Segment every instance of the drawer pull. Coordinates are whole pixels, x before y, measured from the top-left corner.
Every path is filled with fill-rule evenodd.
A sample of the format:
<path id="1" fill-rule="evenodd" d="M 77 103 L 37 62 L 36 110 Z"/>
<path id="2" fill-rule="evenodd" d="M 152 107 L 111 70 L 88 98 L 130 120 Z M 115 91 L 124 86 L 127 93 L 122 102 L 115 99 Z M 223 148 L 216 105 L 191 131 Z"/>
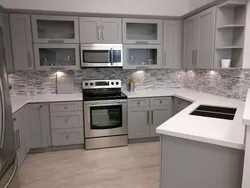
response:
<path id="1" fill-rule="evenodd" d="M 160 104 L 162 104 L 162 101 L 159 101 Z"/>
<path id="2" fill-rule="evenodd" d="M 71 135 L 67 135 L 66 138 L 68 140 L 70 136 Z"/>
<path id="3" fill-rule="evenodd" d="M 68 106 L 64 106 L 65 111 L 67 108 L 68 110 Z"/>
<path id="4" fill-rule="evenodd" d="M 68 123 L 68 119 L 69 118 L 65 119 L 65 123 Z"/>
<path id="5" fill-rule="evenodd" d="M 138 105 L 140 105 L 140 102 L 137 102 Z"/>

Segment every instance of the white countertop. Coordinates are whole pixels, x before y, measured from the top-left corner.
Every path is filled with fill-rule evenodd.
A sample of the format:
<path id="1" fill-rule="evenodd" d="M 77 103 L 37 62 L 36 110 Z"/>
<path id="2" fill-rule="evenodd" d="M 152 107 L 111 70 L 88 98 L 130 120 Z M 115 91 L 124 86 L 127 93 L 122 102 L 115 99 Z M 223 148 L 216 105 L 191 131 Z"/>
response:
<path id="1" fill-rule="evenodd" d="M 250 90 L 249 88 L 248 92 L 245 105 L 243 116 L 243 124 L 247 126 L 250 126 Z"/>
<path id="2" fill-rule="evenodd" d="M 244 149 L 245 126 L 242 122 L 242 120 L 245 103 L 242 101 L 196 91 L 195 90 L 185 89 L 170 88 L 168 89 L 152 90 L 133 92 L 122 91 L 130 98 L 153 97 L 175 96 L 192 102 L 194 103 L 167 121 L 157 128 L 157 133 L 176 137 L 198 141 L 222 146 L 239 149 Z M 11 97 L 12 105 L 12 109 L 13 113 L 28 103 L 75 101 L 82 101 L 82 93 L 76 94 L 52 94 L 38 95 L 30 97 L 23 96 Z M 237 108 L 237 112 L 233 121 L 188 115 L 200 105 L 212 105 L 226 107 L 232 107 Z M 249 107 L 250 105 L 250 97 L 249 99 Z"/>
<path id="3" fill-rule="evenodd" d="M 167 135 L 197 141 L 213 144 L 233 148 L 240 149 L 244 149 L 245 126 L 242 122 L 242 118 L 245 104 L 243 101 L 228 98 L 187 89 L 169 89 L 165 90 L 159 90 L 145 91 L 147 92 L 140 91 L 132 93 L 128 92 L 125 92 L 129 98 L 150 97 L 170 96 L 174 96 L 191 101 L 194 103 L 167 121 L 157 128 L 157 133 L 164 135 Z M 200 105 L 211 105 L 225 107 L 230 107 L 237 108 L 237 112 L 233 121 L 229 120 L 218 119 L 196 116 L 188 115 L 193 111 Z M 249 108 L 250 106 L 250 97 L 249 99 Z"/>
<path id="4" fill-rule="evenodd" d="M 33 96 L 19 96 L 11 97 L 12 111 L 12 113 L 14 113 L 18 110 L 24 106 L 29 103 L 37 103 L 54 102 L 72 101 L 81 101 L 82 99 L 82 95 L 81 93 L 78 93 L 74 94 L 44 94 Z"/>

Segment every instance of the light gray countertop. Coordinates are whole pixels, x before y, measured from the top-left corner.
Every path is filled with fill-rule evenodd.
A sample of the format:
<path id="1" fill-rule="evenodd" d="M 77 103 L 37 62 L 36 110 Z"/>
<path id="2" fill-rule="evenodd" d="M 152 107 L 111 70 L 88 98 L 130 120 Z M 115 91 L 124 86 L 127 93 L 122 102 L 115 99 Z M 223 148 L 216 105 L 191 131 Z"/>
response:
<path id="1" fill-rule="evenodd" d="M 243 125 L 242 121 L 245 102 L 240 100 L 228 98 L 187 89 L 182 89 L 168 88 L 170 89 L 150 90 L 133 92 L 123 91 L 129 98 L 155 97 L 174 96 L 193 102 L 194 103 L 167 121 L 156 129 L 159 134 L 172 136 L 187 139 L 203 142 L 238 149 L 244 149 L 245 126 Z M 59 94 L 54 94 L 38 95 L 30 97 L 22 96 L 11 97 L 12 105 L 12 109 L 13 113 L 28 103 L 60 102 L 69 101 L 82 101 L 82 93 L 77 94 L 67 94 L 63 95 Z M 188 115 L 200 105 L 211 105 L 237 108 L 237 112 L 233 121 L 203 117 Z"/>

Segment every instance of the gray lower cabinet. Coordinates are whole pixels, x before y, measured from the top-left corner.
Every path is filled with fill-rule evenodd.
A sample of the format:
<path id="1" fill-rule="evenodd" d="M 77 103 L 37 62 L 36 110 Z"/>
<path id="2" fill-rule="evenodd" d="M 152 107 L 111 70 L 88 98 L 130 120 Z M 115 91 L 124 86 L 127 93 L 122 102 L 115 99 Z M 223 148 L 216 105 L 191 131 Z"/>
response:
<path id="1" fill-rule="evenodd" d="M 13 57 L 15 70 L 34 70 L 34 63 L 33 50 L 32 37 L 31 26 L 30 15 L 22 14 L 10 14 L 10 26 L 12 41 Z"/>
<path id="2" fill-rule="evenodd" d="M 30 104 L 27 106 L 28 124 L 30 132 L 31 149 L 41 148 L 45 148 L 46 147 L 51 146 L 50 126 L 49 115 L 49 105 L 47 104 Z"/>
<path id="3" fill-rule="evenodd" d="M 192 104 L 192 102 L 181 99 L 180 98 L 174 97 L 173 102 L 174 100 L 173 110 L 174 108 L 173 113 L 173 115 L 175 115 L 182 111 L 183 110 L 187 107 Z"/>
<path id="4" fill-rule="evenodd" d="M 27 153 L 25 139 L 27 135 L 25 133 L 25 125 L 23 113 L 24 113 L 23 109 L 18 110 L 13 116 L 14 127 L 15 141 L 16 145 L 16 149 L 18 161 L 18 165 L 20 168 L 20 166 L 23 162 L 28 152 Z"/>
<path id="5" fill-rule="evenodd" d="M 129 139 L 136 139 L 153 137 L 157 137 L 158 135 L 156 132 L 156 128 L 166 121 L 171 117 L 172 111 L 172 105 L 171 98 L 169 97 L 162 97 L 158 98 L 146 98 L 130 99 L 128 103 L 128 131 Z"/>
<path id="6" fill-rule="evenodd" d="M 163 64 L 163 68 L 182 68 L 182 21 L 180 20 L 165 20 L 164 23 L 164 45 Z"/>
<path id="7" fill-rule="evenodd" d="M 50 106 L 51 127 L 52 139 L 52 146 L 62 146 L 69 145 L 82 144 L 84 143 L 83 134 L 83 119 L 82 102 L 63 102 L 61 103 L 51 103 Z"/>

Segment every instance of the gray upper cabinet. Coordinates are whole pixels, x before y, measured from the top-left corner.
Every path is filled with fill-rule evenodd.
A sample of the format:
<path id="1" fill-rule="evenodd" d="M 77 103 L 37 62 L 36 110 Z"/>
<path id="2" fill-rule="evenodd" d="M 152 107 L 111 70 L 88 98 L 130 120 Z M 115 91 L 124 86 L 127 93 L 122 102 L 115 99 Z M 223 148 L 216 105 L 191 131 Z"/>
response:
<path id="1" fill-rule="evenodd" d="M 11 14 L 10 17 L 10 25 L 12 41 L 13 56 L 14 62 L 14 66 L 15 70 L 34 70 L 34 62 L 33 51 L 32 38 L 31 25 L 30 16 L 25 14 Z"/>
<path id="2" fill-rule="evenodd" d="M 75 70 L 80 69 L 80 59 L 79 48 L 79 44 L 34 44 L 34 52 L 35 60 L 36 70 L 47 70 L 56 69 Z"/>
<path id="3" fill-rule="evenodd" d="M 33 39 L 35 43 L 79 43 L 79 26 L 78 17 L 62 16 L 58 16 L 36 15 L 32 15 L 32 23 Z"/>
<path id="4" fill-rule="evenodd" d="M 27 114 L 28 112 L 28 122 L 30 133 L 31 143 L 31 147 L 32 149 L 39 148 L 44 148 L 50 146 L 51 146 L 51 142 L 50 123 L 49 112 L 49 108 L 48 104 L 32 104 L 28 105 Z"/>
<path id="5" fill-rule="evenodd" d="M 148 19 L 130 19 L 124 18 L 123 21 L 123 43 L 126 44 L 162 44 L 163 26 L 163 22 L 162 20 Z"/>
<path id="6" fill-rule="evenodd" d="M 87 17 L 82 17 L 79 19 L 80 27 L 80 39 L 81 43 L 90 43 L 99 44 L 97 43 L 112 44 L 118 44 L 122 43 L 122 39 L 121 34 L 122 36 L 121 25 L 121 19 L 119 18 L 107 18 Z"/>
<path id="7" fill-rule="evenodd" d="M 198 16 L 199 29 L 198 36 L 198 51 L 196 65 L 194 65 L 198 68 L 208 69 L 213 68 L 214 46 L 215 33 L 216 21 L 216 7 L 213 7 L 200 13 Z"/>
<path id="8" fill-rule="evenodd" d="M 196 15 L 185 20 L 184 21 L 184 46 L 183 53 L 184 51 L 183 58 L 183 64 L 184 68 L 188 68 L 191 69 L 195 67 L 195 53 L 197 52 L 198 48 L 198 20 Z"/>
<path id="9" fill-rule="evenodd" d="M 211 8 L 206 10 L 196 15 L 185 20 L 184 21 L 184 56 L 183 63 L 185 68 L 213 68 L 214 45 L 215 33 L 216 6 Z"/>
<path id="10" fill-rule="evenodd" d="M 163 68 L 182 68 L 182 21 L 178 20 L 165 20 L 164 23 L 164 45 L 163 64 Z"/>

